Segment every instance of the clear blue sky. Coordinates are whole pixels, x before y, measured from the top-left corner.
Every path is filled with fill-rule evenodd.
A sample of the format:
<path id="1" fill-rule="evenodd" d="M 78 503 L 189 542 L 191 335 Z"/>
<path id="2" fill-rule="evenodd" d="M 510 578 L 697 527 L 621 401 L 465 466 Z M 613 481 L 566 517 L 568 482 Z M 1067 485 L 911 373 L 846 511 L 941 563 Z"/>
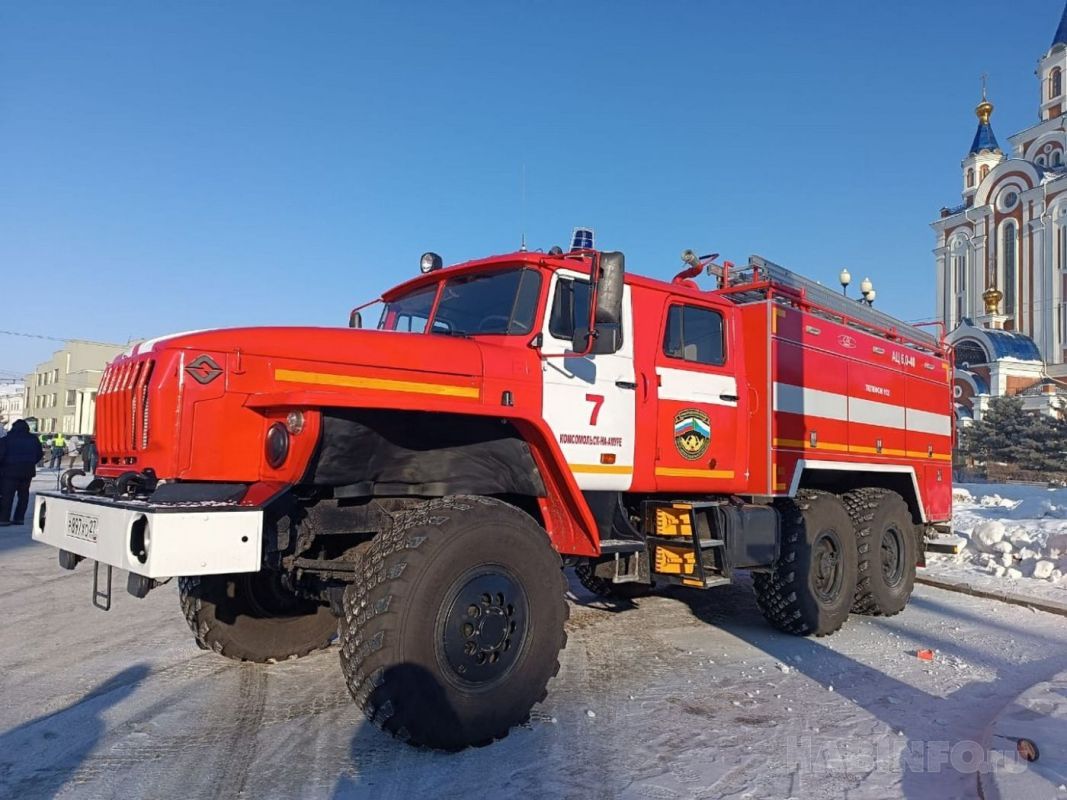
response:
<path id="1" fill-rule="evenodd" d="M 0 329 L 113 342 L 191 328 L 246 324 L 344 324 L 348 308 L 414 273 L 420 252 L 435 249 L 449 262 L 516 249 L 523 223 L 532 248 L 564 244 L 574 224 L 594 226 L 601 247 L 625 250 L 631 271 L 670 277 L 685 246 L 739 260 L 757 252 L 833 285 L 841 266 L 874 279 L 881 308 L 909 319 L 933 316 L 933 236 L 928 226 L 942 206 L 960 203 L 960 163 L 973 135 L 980 73 L 988 72 L 999 141 L 1037 120 L 1036 60 L 1048 48 L 1063 8 L 1060 0 L 1022 3 L 966 2 L 600 2 L 295 3 L 263 2 L 9 2 L 0 8 Z M 60 344 L 0 334 L 0 375 L 28 370 Z M 525 216 L 520 202 L 523 164 L 528 178 Z"/>

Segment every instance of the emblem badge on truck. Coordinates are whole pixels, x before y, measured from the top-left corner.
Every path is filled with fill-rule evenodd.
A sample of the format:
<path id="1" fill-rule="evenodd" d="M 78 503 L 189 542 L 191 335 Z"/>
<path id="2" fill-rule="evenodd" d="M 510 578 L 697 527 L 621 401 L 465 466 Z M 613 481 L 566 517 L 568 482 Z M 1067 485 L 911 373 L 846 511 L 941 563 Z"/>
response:
<path id="1" fill-rule="evenodd" d="M 213 359 L 206 355 L 200 355 L 188 365 L 185 369 L 188 374 L 199 383 L 205 385 L 211 382 L 221 374 L 222 370 L 219 366 Z"/>
<path id="2" fill-rule="evenodd" d="M 674 437 L 676 446 L 680 454 L 688 460 L 694 460 L 702 456 L 707 450 L 710 443 L 711 432 L 710 419 L 704 412 L 694 409 L 684 409 L 677 414 L 674 421 Z"/>

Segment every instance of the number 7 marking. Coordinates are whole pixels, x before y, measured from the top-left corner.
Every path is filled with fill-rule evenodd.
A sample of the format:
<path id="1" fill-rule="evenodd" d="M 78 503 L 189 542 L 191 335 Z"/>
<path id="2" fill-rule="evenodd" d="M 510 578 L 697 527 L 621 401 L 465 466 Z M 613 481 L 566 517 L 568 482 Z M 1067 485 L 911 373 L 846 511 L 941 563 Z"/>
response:
<path id="1" fill-rule="evenodd" d="M 585 398 L 587 402 L 593 403 L 593 407 L 591 411 L 590 421 L 589 425 L 596 426 L 601 408 L 605 400 L 603 395 L 586 394 Z"/>

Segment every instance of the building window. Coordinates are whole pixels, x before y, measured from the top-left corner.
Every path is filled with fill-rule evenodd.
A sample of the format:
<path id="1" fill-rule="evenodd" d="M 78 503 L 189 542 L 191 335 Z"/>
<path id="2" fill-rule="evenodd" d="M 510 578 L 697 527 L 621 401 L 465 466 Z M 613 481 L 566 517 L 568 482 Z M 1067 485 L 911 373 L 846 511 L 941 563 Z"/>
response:
<path id="1" fill-rule="evenodd" d="M 1062 224 L 1055 227 L 1057 244 L 1056 251 L 1056 263 L 1059 270 L 1063 271 L 1067 270 L 1067 224 Z"/>
<path id="2" fill-rule="evenodd" d="M 1062 165 L 1062 154 L 1060 150 L 1054 150 L 1050 156 L 1050 165 L 1056 167 Z"/>
<path id="3" fill-rule="evenodd" d="M 974 184 L 974 180 L 975 174 L 973 168 L 968 168 L 966 178 L 967 188 L 973 188 Z"/>
<path id="4" fill-rule="evenodd" d="M 1060 68 L 1056 67 L 1051 72 L 1049 78 L 1049 99 L 1053 99 L 1060 96 L 1062 93 L 1062 72 Z"/>
<path id="5" fill-rule="evenodd" d="M 1002 233 L 1002 269 L 1003 281 L 1002 291 L 1004 295 L 1004 313 L 1010 316 L 1015 316 L 1015 288 L 1017 268 L 1017 240 L 1016 227 L 1013 222 L 1009 222 L 1004 225 Z"/>
<path id="6" fill-rule="evenodd" d="M 987 176 L 989 172 L 989 165 L 984 165 L 980 168 L 979 179 L 984 180 Z"/>
<path id="7" fill-rule="evenodd" d="M 955 322 L 957 323 L 966 315 L 967 261 L 967 257 L 965 251 L 961 254 L 952 256 L 952 266 L 954 282 L 955 308 Z"/>
<path id="8" fill-rule="evenodd" d="M 70 407 L 76 405 L 76 390 L 67 390 L 66 395 L 66 406 Z"/>
<path id="9" fill-rule="evenodd" d="M 1035 161 L 1038 165 L 1043 167 L 1046 166 L 1046 159 L 1044 155 L 1040 155 L 1036 157 Z"/>

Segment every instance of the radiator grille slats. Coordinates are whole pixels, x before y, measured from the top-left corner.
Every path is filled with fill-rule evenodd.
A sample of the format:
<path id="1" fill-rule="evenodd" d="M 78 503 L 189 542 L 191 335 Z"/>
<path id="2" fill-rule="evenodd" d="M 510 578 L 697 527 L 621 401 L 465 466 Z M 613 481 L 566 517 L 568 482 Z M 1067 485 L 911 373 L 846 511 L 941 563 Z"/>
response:
<path id="1" fill-rule="evenodd" d="M 126 359 L 108 366 L 103 375 L 97 397 L 97 439 L 101 458 L 129 457 L 148 448 L 150 432 L 150 419 L 151 380 L 154 372 L 155 360 L 151 358 Z"/>

